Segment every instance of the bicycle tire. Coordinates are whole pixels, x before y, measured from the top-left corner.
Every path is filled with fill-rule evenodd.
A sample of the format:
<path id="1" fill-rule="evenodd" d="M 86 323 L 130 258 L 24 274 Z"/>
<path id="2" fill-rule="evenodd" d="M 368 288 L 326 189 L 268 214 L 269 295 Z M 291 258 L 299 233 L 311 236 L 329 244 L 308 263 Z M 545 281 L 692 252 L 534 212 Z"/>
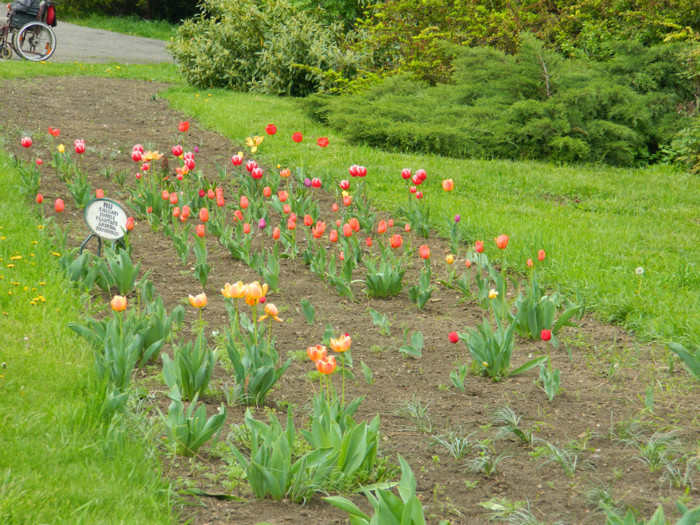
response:
<path id="1" fill-rule="evenodd" d="M 5 60 L 9 60 L 12 56 L 12 51 L 9 45 L 2 44 L 1 46 L 0 44 L 0 59 Z"/>
<path id="2" fill-rule="evenodd" d="M 30 61 L 44 61 L 51 57 L 55 50 L 56 46 L 56 39 L 55 34 L 49 26 L 42 22 L 30 22 L 21 27 L 21 29 L 15 33 L 14 40 L 14 48 L 18 55 L 24 59 Z"/>

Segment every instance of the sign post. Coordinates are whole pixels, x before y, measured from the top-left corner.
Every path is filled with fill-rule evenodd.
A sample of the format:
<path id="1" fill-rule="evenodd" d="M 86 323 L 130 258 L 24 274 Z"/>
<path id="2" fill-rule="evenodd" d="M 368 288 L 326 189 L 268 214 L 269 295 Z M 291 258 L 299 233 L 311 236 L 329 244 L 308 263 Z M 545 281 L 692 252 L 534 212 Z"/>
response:
<path id="1" fill-rule="evenodd" d="M 80 254 L 91 237 L 98 236 L 98 257 L 101 252 L 102 239 L 113 241 L 120 241 L 126 233 L 126 228 L 128 216 L 123 206 L 119 203 L 111 199 L 103 198 L 97 198 L 89 202 L 85 209 L 85 220 L 92 233 L 88 236 L 82 244 L 80 250 Z"/>

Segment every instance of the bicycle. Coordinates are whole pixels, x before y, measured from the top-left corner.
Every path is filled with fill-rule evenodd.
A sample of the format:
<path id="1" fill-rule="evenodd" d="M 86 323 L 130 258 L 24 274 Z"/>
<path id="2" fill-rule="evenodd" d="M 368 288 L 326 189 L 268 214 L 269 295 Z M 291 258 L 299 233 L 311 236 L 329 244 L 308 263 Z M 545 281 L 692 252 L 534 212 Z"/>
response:
<path id="1" fill-rule="evenodd" d="M 56 24 L 56 14 L 55 7 L 56 3 L 52 0 L 42 0 L 39 5 L 39 9 L 36 17 L 26 13 L 8 13 L 7 23 L 0 27 L 0 59 L 10 59 L 13 51 L 24 60 L 35 61 L 48 60 L 56 50 L 56 36 L 51 26 Z"/>

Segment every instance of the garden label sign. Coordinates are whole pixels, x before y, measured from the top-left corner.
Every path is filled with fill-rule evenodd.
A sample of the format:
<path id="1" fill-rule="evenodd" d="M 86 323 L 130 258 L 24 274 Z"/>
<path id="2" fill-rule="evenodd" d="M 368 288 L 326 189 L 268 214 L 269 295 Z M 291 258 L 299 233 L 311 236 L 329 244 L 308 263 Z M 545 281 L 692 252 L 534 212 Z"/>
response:
<path id="1" fill-rule="evenodd" d="M 104 198 L 99 198 L 91 201 L 85 208 L 85 220 L 88 226 L 93 233 L 103 239 L 114 241 L 119 240 L 125 235 L 128 216 L 122 205 L 113 200 Z"/>

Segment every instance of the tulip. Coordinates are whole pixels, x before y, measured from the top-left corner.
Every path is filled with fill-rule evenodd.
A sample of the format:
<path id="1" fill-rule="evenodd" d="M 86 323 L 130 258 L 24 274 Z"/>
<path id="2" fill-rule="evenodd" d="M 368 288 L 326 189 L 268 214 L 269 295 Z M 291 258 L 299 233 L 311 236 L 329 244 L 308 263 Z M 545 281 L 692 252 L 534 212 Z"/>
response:
<path id="1" fill-rule="evenodd" d="M 429 259 L 431 254 L 429 247 L 426 245 L 421 245 L 419 248 L 419 254 L 422 259 Z"/>
<path id="2" fill-rule="evenodd" d="M 353 177 L 358 177 L 360 173 L 360 166 L 356 165 L 352 165 L 349 169 L 349 174 Z"/>
<path id="3" fill-rule="evenodd" d="M 207 194 L 207 193 L 204 189 L 200 189 L 198 192 L 199 197 L 202 198 L 206 196 Z"/>
<path id="4" fill-rule="evenodd" d="M 454 220 L 455 223 L 459 223 L 461 219 L 461 215 L 460 214 L 456 214 L 458 215 L 455 215 Z"/>
<path id="5" fill-rule="evenodd" d="M 329 237 L 330 242 L 334 242 L 334 243 L 338 241 L 338 231 L 336 230 L 331 230 Z"/>
<path id="6" fill-rule="evenodd" d="M 344 237 L 346 237 L 347 238 L 352 236 L 353 230 L 350 224 L 347 223 L 343 225 L 343 229 L 342 229 Z"/>
<path id="7" fill-rule="evenodd" d="M 281 231 L 279 227 L 275 227 L 273 230 L 272 237 L 274 240 L 278 240 L 279 239 L 281 235 Z"/>
<path id="8" fill-rule="evenodd" d="M 42 204 L 43 200 L 43 195 L 40 193 L 39 192 L 36 196 L 36 203 L 38 204 Z"/>
<path id="9" fill-rule="evenodd" d="M 198 146 L 196 144 L 194 148 L 194 153 L 199 153 L 199 151 L 200 151 Z"/>
<path id="10" fill-rule="evenodd" d="M 407 233 L 411 231 L 411 227 L 410 223 L 406 223 L 404 226 L 404 228 Z"/>
<path id="11" fill-rule="evenodd" d="M 452 254 L 448 254 L 445 259 L 447 264 L 450 265 L 452 265 L 454 262 L 454 257 Z"/>
<path id="12" fill-rule="evenodd" d="M 392 248 L 396 249 L 400 247 L 402 245 L 403 241 L 402 237 L 398 234 L 394 234 L 390 239 L 390 244 Z"/>
<path id="13" fill-rule="evenodd" d="M 415 194 L 417 192 L 417 188 L 416 186 L 413 186 L 409 187 L 409 192 L 413 194 Z"/>
<path id="14" fill-rule="evenodd" d="M 468 259 L 465 260 L 465 265 L 467 268 L 471 268 L 472 264 L 470 260 Z"/>
<path id="15" fill-rule="evenodd" d="M 243 219 L 243 215 L 241 211 L 242 210 L 235 210 L 234 212 L 234 216 L 238 221 L 242 221 Z"/>
<path id="16" fill-rule="evenodd" d="M 57 151 L 61 154 L 63 154 L 65 151 L 65 146 L 63 144 L 59 144 L 57 147 Z"/>
<path id="17" fill-rule="evenodd" d="M 442 181 L 442 187 L 444 191 L 449 192 L 453 191 L 454 187 L 454 183 L 453 179 L 447 179 Z"/>
<path id="18" fill-rule="evenodd" d="M 315 366 L 320 373 L 327 375 L 333 373 L 336 367 L 336 359 L 332 356 L 327 356 L 326 358 L 320 359 L 315 362 Z"/>
<path id="19" fill-rule="evenodd" d="M 247 171 L 251 172 L 258 167 L 257 162 L 256 162 L 252 160 L 247 162 L 246 167 Z"/>
<path id="20" fill-rule="evenodd" d="M 207 208 L 201 208 L 199 214 L 200 221 L 204 223 L 208 222 L 209 218 L 209 213 Z"/>
<path id="21" fill-rule="evenodd" d="M 277 321 L 282 322 L 283 320 L 278 317 L 279 313 L 277 308 L 273 303 L 266 304 L 264 311 L 266 313 L 259 318 L 258 317 L 258 322 L 264 321 L 268 317 Z"/>
<path id="22" fill-rule="evenodd" d="M 137 151 L 132 151 L 131 156 L 132 160 L 135 162 L 140 162 L 143 160 L 143 156 L 141 152 Z"/>
<path id="23" fill-rule="evenodd" d="M 149 170 L 150 168 L 150 164 L 148 162 L 141 164 L 141 170 L 145 172 Z"/>
<path id="24" fill-rule="evenodd" d="M 449 341 L 454 344 L 458 342 L 459 340 L 459 336 L 457 332 L 453 331 L 448 334 Z"/>
<path id="25" fill-rule="evenodd" d="M 277 133 L 277 127 L 273 124 L 268 124 L 265 129 L 266 133 L 271 136 Z"/>
<path id="26" fill-rule="evenodd" d="M 287 178 L 291 176 L 291 170 L 287 168 L 280 171 L 280 176 L 283 178 Z"/>
<path id="27" fill-rule="evenodd" d="M 335 224 L 336 227 L 340 228 L 342 223 L 341 219 L 336 219 Z"/>
<path id="28" fill-rule="evenodd" d="M 184 219 L 188 219 L 190 216 L 191 212 L 191 208 L 187 205 L 184 205 L 182 209 L 181 215 Z"/>
<path id="29" fill-rule="evenodd" d="M 527 258 L 526 264 L 528 268 L 532 268 L 534 267 L 534 263 L 532 259 L 530 257 L 528 260 Z"/>
<path id="30" fill-rule="evenodd" d="M 336 352 L 341 353 L 346 351 L 350 348 L 351 344 L 351 338 L 348 333 L 342 335 L 337 339 L 331 338 L 330 343 L 331 349 Z"/>
<path id="31" fill-rule="evenodd" d="M 322 183 L 321 179 L 317 178 L 313 178 L 311 182 L 311 186 L 314 188 L 320 188 L 322 187 Z"/>
<path id="32" fill-rule="evenodd" d="M 172 213 L 173 218 L 177 218 L 180 217 L 181 213 L 181 211 L 179 207 L 174 207 Z M 186 217 L 185 218 L 186 220 Z"/>
<path id="33" fill-rule="evenodd" d="M 303 221 L 305 226 L 307 227 L 311 227 L 312 226 L 314 221 L 312 216 L 308 214 L 306 214 Z"/>
<path id="34" fill-rule="evenodd" d="M 193 170 L 195 167 L 196 166 L 195 162 L 193 158 L 188 158 L 184 160 L 184 163 L 188 170 Z"/>
<path id="35" fill-rule="evenodd" d="M 84 153 L 86 148 L 84 140 L 80 139 L 77 139 L 74 143 L 75 152 L 78 154 L 82 154 Z"/>
<path id="36" fill-rule="evenodd" d="M 290 230 L 295 230 L 296 228 L 296 221 L 295 221 L 290 217 L 287 222 L 287 228 Z"/>
<path id="37" fill-rule="evenodd" d="M 493 299 L 497 298 L 499 294 L 495 289 L 491 289 L 488 295 L 489 299 Z"/>
<path id="38" fill-rule="evenodd" d="M 413 185 L 417 186 L 422 184 L 422 180 L 416 175 L 414 175 L 411 177 L 411 181 Z"/>
<path id="39" fill-rule="evenodd" d="M 208 199 L 214 199 L 216 195 L 214 191 L 212 189 L 208 189 L 206 194 Z"/>
<path id="40" fill-rule="evenodd" d="M 132 151 L 137 151 L 143 154 L 144 152 L 144 148 L 142 144 L 135 144 L 132 149 Z"/>
<path id="41" fill-rule="evenodd" d="M 418 199 L 422 199 L 423 197 L 423 192 L 421 191 L 417 191 L 415 195 L 416 198 Z"/>
<path id="42" fill-rule="evenodd" d="M 56 199 L 55 204 L 55 211 L 59 213 L 63 212 L 65 208 L 65 204 L 63 200 L 59 198 L 60 199 Z"/>
<path id="43" fill-rule="evenodd" d="M 477 240 L 475 243 L 475 251 L 478 253 L 482 253 L 484 250 L 483 241 Z"/>
<path id="44" fill-rule="evenodd" d="M 204 224 L 201 224 L 196 226 L 196 232 L 197 236 L 201 238 L 205 236 L 205 228 L 206 228 Z"/>
<path id="45" fill-rule="evenodd" d="M 218 207 L 222 207 L 225 206 L 225 201 L 223 197 L 224 196 L 217 196 L 216 201 L 216 203 Z"/>
<path id="46" fill-rule="evenodd" d="M 298 143 L 302 142 L 303 138 L 303 136 L 301 132 L 294 132 L 292 136 L 292 140 L 297 143 Z"/>
<path id="47" fill-rule="evenodd" d="M 351 205 L 352 203 L 352 196 L 350 195 L 346 195 L 344 196 L 343 197 L 343 205 L 346 206 L 346 207 Z"/>
<path id="48" fill-rule="evenodd" d="M 50 125 L 47 132 L 54 137 L 58 137 L 60 134 L 60 129 L 56 128 L 52 128 Z"/>
<path id="49" fill-rule="evenodd" d="M 127 218 L 126 225 L 126 230 L 128 231 L 132 231 L 135 225 L 135 221 L 133 217 L 132 218 L 131 216 Z"/>
<path id="50" fill-rule="evenodd" d="M 110 304 L 112 309 L 117 312 L 121 312 L 126 310 L 127 304 L 127 297 L 119 295 L 115 295 L 112 299 Z"/>
<path id="51" fill-rule="evenodd" d="M 263 189 L 263 195 L 266 199 L 267 198 L 271 197 L 272 190 L 270 186 L 265 186 Z"/>
<path id="52" fill-rule="evenodd" d="M 222 187 L 216 187 L 215 191 L 214 192 L 214 197 L 211 196 L 209 197 L 210 199 L 216 197 L 223 197 L 223 193 L 224 191 Z M 210 191 L 211 193 L 211 190 Z"/>
<path id="53" fill-rule="evenodd" d="M 386 221 L 382 220 L 380 220 L 377 230 L 378 234 L 382 234 L 386 232 L 387 230 L 387 225 Z"/>
<path id="54" fill-rule="evenodd" d="M 421 182 L 425 181 L 427 177 L 427 173 L 426 170 L 422 169 L 420 169 L 416 172 L 416 176 L 420 179 Z"/>
<path id="55" fill-rule="evenodd" d="M 28 148 L 32 146 L 32 139 L 29 137 L 23 137 L 21 140 L 21 144 L 24 148 Z"/>
<path id="56" fill-rule="evenodd" d="M 368 247 L 371 247 L 373 243 L 373 242 L 371 237 L 367 237 L 365 242 Z"/>
<path id="57" fill-rule="evenodd" d="M 411 178 L 411 169 L 407 168 L 406 168 L 401 171 L 401 175 L 403 179 L 407 180 L 407 179 Z"/>
<path id="58" fill-rule="evenodd" d="M 266 228 L 266 221 L 264 218 L 260 218 L 258 225 L 258 228 L 261 229 L 261 230 Z"/>
<path id="59" fill-rule="evenodd" d="M 246 286 L 245 293 L 245 299 L 246 303 L 252 306 L 257 304 L 266 294 L 268 290 L 268 284 L 263 284 L 261 285 L 258 281 L 254 281 Z"/>
<path id="60" fill-rule="evenodd" d="M 287 191 L 281 190 L 278 193 L 278 199 L 283 203 L 287 201 L 289 196 Z"/>
<path id="61" fill-rule="evenodd" d="M 247 209 L 249 206 L 249 202 L 248 198 L 245 195 L 240 197 L 240 208 L 243 209 Z"/>
<path id="62" fill-rule="evenodd" d="M 188 121 L 181 121 L 178 126 L 178 130 L 183 133 L 187 132 L 189 129 L 190 125 Z"/>
<path id="63" fill-rule="evenodd" d="M 231 161 L 234 166 L 239 166 L 241 165 L 243 160 L 241 156 L 239 155 L 234 155 L 231 157 Z"/>
<path id="64" fill-rule="evenodd" d="M 189 295 L 189 301 L 191 305 L 196 308 L 204 308 L 207 304 L 207 295 L 203 292 L 195 296 Z"/>
<path id="65" fill-rule="evenodd" d="M 350 186 L 350 182 L 347 180 L 343 180 L 339 183 L 339 188 L 340 186 L 341 190 L 346 191 L 348 190 Z"/>
<path id="66" fill-rule="evenodd" d="M 245 284 L 241 281 L 237 281 L 239 282 L 233 284 L 227 283 L 225 285 L 221 292 L 224 297 L 236 299 L 244 297 Z"/>
<path id="67" fill-rule="evenodd" d="M 264 173 L 262 169 L 258 167 L 257 167 L 251 171 L 251 177 L 256 180 L 258 180 L 262 178 Z"/>
<path id="68" fill-rule="evenodd" d="M 162 190 L 161 196 L 163 200 L 168 200 L 170 196 L 170 193 L 166 190 Z"/>
<path id="69" fill-rule="evenodd" d="M 393 219 L 389 219 L 387 223 L 388 227 L 391 228 L 394 226 L 394 222 Z"/>
<path id="70" fill-rule="evenodd" d="M 245 234 L 249 234 L 251 231 L 251 227 L 249 223 L 244 223 L 243 228 L 244 235 Z"/>
<path id="71" fill-rule="evenodd" d="M 329 141 L 327 137 L 319 137 L 317 141 L 317 145 L 322 148 L 324 148 L 328 146 L 329 145 Z"/>
<path id="72" fill-rule="evenodd" d="M 172 152 L 173 156 L 178 157 L 180 157 L 183 153 L 183 147 L 180 145 L 176 145 L 172 147 Z"/>
<path id="73" fill-rule="evenodd" d="M 538 257 L 537 257 L 539 261 L 543 261 L 545 259 L 546 255 L 545 250 L 541 249 L 538 252 Z"/>
<path id="74" fill-rule="evenodd" d="M 315 362 L 322 359 L 326 358 L 327 354 L 327 349 L 325 345 L 316 344 L 318 345 L 307 347 L 307 354 L 310 359 Z"/>
<path id="75" fill-rule="evenodd" d="M 358 219 L 354 217 L 353 217 L 348 220 L 348 223 L 354 232 L 359 232 L 360 230 L 360 225 Z"/>
<path id="76" fill-rule="evenodd" d="M 546 341 L 547 341 L 551 340 L 552 334 L 551 330 L 543 329 L 541 332 L 541 340 Z"/>
<path id="77" fill-rule="evenodd" d="M 284 204 L 283 209 L 283 213 L 285 214 L 289 214 L 291 211 L 291 206 L 288 204 Z"/>
<path id="78" fill-rule="evenodd" d="M 506 234 L 502 234 L 495 238 L 494 240 L 496 244 L 497 248 L 502 249 L 500 250 L 506 249 L 509 240 L 509 236 L 505 235 Z"/>
<path id="79" fill-rule="evenodd" d="M 172 205 L 174 205 L 178 203 L 179 202 L 179 198 L 177 193 L 174 192 L 169 195 L 169 200 Z"/>
<path id="80" fill-rule="evenodd" d="M 306 177 L 303 182 L 304 186 L 307 187 L 307 188 L 312 186 L 312 182 L 310 178 Z"/>
<path id="81" fill-rule="evenodd" d="M 317 239 L 322 237 L 325 232 L 326 226 L 325 222 L 320 221 L 315 224 L 317 225 L 312 228 L 312 236 Z"/>
<path id="82" fill-rule="evenodd" d="M 337 203 L 333 203 L 331 207 L 331 210 L 334 212 L 338 212 L 339 208 L 338 204 Z"/>
<path id="83" fill-rule="evenodd" d="M 150 214 L 154 211 L 153 210 L 152 206 L 149 206 L 147 209 L 147 213 Z"/>

